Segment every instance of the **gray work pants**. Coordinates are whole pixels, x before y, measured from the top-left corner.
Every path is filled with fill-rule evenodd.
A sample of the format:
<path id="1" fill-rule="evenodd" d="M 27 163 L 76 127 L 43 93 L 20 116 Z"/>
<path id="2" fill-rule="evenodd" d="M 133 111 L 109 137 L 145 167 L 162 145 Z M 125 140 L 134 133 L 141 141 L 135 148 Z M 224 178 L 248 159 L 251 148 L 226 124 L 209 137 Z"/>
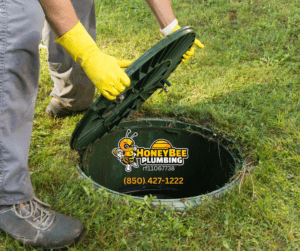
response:
<path id="1" fill-rule="evenodd" d="M 34 192 L 31 183 L 28 165 L 28 157 L 33 123 L 34 109 L 38 90 L 39 74 L 39 45 L 41 38 L 45 16 L 41 6 L 38 0 L 0 0 L 0 204 L 15 204 L 28 201 L 34 197 Z"/>
<path id="2" fill-rule="evenodd" d="M 78 111 L 86 109 L 91 106 L 94 100 L 95 91 L 95 87 L 94 85 L 87 76 L 81 66 L 73 60 L 61 45 L 53 42 L 56 34 L 55 34 L 46 20 L 45 21 L 42 37 L 44 43 L 48 49 L 48 62 L 50 75 L 54 83 L 54 87 L 50 95 L 51 96 L 57 99 L 65 106 L 69 109 L 74 111 Z M 96 42 L 95 4 L 94 6 L 94 0 L 71 0 L 73 6 L 78 17 L 82 24 L 90 35 Z"/>

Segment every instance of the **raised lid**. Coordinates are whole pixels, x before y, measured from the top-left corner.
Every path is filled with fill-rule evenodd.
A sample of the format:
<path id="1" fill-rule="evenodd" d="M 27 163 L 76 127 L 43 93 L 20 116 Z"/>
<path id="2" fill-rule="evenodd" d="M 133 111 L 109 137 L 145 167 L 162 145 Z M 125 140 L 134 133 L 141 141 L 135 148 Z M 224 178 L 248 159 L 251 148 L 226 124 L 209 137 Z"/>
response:
<path id="1" fill-rule="evenodd" d="M 100 138 L 115 127 L 143 104 L 157 89 L 165 88 L 164 85 L 172 85 L 166 80 L 181 62 L 183 56 L 193 44 L 195 39 L 195 33 L 192 28 L 187 26 L 178 30 L 161 40 L 155 45 L 147 51 L 132 64 L 125 71 L 131 80 L 131 85 L 124 92 L 120 94 L 117 100 L 111 101 L 107 99 L 102 95 L 92 104 L 74 130 L 70 139 L 70 145 L 72 149 L 83 150 L 90 144 L 94 143 L 96 139 Z"/>

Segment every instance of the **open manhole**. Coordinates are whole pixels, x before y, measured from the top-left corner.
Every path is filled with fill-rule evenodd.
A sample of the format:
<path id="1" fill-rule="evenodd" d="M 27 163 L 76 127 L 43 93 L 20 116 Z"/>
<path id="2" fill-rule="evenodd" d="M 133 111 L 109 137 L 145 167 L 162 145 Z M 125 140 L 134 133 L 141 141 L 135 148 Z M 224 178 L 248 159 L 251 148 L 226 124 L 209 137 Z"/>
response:
<path id="1" fill-rule="evenodd" d="M 171 86 L 167 79 L 180 63 L 183 55 L 193 44 L 195 37 L 194 31 L 189 27 L 184 27 L 162 40 L 145 53 L 125 71 L 131 80 L 131 86 L 122 93 L 116 101 L 110 101 L 100 96 L 89 109 L 75 128 L 70 141 L 71 148 L 75 149 L 80 153 L 81 162 L 78 168 L 84 178 L 90 177 L 95 185 L 117 195 L 128 195 L 138 200 L 142 200 L 145 195 L 158 197 L 151 204 L 166 204 L 180 210 L 184 210 L 188 205 L 199 205 L 204 196 L 218 196 L 226 191 L 236 183 L 237 179 L 231 179 L 237 171 L 244 168 L 244 162 L 234 144 L 225 138 L 221 142 L 215 138 L 212 131 L 202 127 L 177 121 L 147 118 L 134 121 L 123 122 L 128 116 L 136 110 L 158 89 L 166 90 L 165 84 Z"/>
<path id="2" fill-rule="evenodd" d="M 243 168 L 244 163 L 233 143 L 225 139 L 220 142 L 214 138 L 212 131 L 202 127 L 177 121 L 145 118 L 137 121 L 129 121 L 120 124 L 118 129 L 114 130 L 96 141 L 93 145 L 89 146 L 83 155 L 82 165 L 79 169 L 84 177 L 91 177 L 95 185 L 99 187 L 104 187 L 110 192 L 116 195 L 127 194 L 136 199 L 142 200 L 145 195 L 152 195 L 158 198 L 151 203 L 156 204 L 166 204 L 179 209 L 184 209 L 189 205 L 199 205 L 204 196 L 218 196 L 225 192 L 236 183 L 236 179 L 230 180 L 235 173 Z"/>

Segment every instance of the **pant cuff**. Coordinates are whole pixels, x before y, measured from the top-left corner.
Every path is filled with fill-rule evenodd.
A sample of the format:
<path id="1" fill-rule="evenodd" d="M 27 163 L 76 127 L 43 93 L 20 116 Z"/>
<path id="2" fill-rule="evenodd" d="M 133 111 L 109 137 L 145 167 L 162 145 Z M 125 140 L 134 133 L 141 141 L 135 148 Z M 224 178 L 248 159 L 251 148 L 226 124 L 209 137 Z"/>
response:
<path id="1" fill-rule="evenodd" d="M 9 200 L 0 200 L 0 205 L 12 205 L 16 204 L 23 203 L 27 202 L 31 200 L 35 197 L 35 194 L 30 195 L 32 196 L 26 197 L 24 199 L 18 200 L 11 199 Z"/>

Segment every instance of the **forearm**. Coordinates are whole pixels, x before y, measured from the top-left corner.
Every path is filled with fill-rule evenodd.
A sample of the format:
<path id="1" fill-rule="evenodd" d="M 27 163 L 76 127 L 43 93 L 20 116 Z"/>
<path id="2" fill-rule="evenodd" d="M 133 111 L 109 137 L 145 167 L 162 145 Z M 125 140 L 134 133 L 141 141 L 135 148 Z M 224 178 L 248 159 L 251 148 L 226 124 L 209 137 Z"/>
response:
<path id="1" fill-rule="evenodd" d="M 66 33 L 74 27 L 79 21 L 74 9 L 70 0 L 39 0 L 40 3 L 44 11 L 47 20 L 54 32 L 60 37 Z"/>
<path id="2" fill-rule="evenodd" d="M 146 0 L 147 3 L 150 8 L 158 21 L 161 28 L 162 29 L 169 25 L 169 24 L 175 20 L 175 17 L 171 7 L 170 0 Z"/>

